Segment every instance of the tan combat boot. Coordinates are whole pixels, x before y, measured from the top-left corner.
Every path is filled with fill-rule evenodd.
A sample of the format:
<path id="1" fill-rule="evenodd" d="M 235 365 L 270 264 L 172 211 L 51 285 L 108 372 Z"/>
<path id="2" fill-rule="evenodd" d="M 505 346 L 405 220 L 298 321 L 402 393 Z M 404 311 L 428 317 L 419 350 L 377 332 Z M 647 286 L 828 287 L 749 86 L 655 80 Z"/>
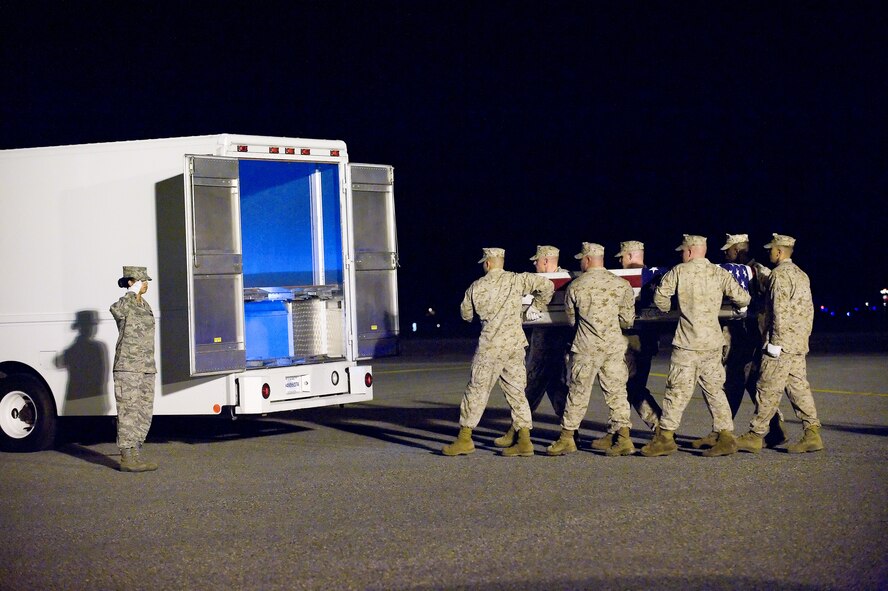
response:
<path id="1" fill-rule="evenodd" d="M 763 446 L 763 438 L 760 434 L 750 431 L 740 436 L 736 441 L 738 450 L 751 453 L 759 453 Z"/>
<path id="2" fill-rule="evenodd" d="M 502 455 L 508 457 L 527 457 L 535 455 L 533 445 L 530 439 L 530 429 L 526 428 L 522 428 L 518 430 L 517 437 L 517 443 L 507 448 L 503 449 Z"/>
<path id="3" fill-rule="evenodd" d="M 499 448 L 506 448 L 514 445 L 515 440 L 516 432 L 513 426 L 510 426 L 506 433 L 500 437 L 496 438 L 494 441 L 494 445 Z"/>
<path id="4" fill-rule="evenodd" d="M 635 453 L 636 449 L 630 437 L 630 429 L 626 427 L 622 427 L 614 436 L 614 441 L 612 446 L 606 450 L 606 455 L 611 457 L 631 455 Z"/>
<path id="5" fill-rule="evenodd" d="M 736 453 L 738 450 L 737 442 L 731 430 L 723 430 L 718 433 L 718 439 L 715 445 L 705 451 L 701 455 L 704 457 L 715 457 L 729 455 Z"/>
<path id="6" fill-rule="evenodd" d="M 801 453 L 824 450 L 824 446 L 820 434 L 820 426 L 810 426 L 805 428 L 804 434 L 802 438 L 798 443 L 790 445 L 786 448 L 788 453 Z"/>
<path id="7" fill-rule="evenodd" d="M 776 413 L 769 426 L 770 427 L 769 431 L 764 438 L 764 444 L 769 448 L 773 448 L 788 442 L 788 436 L 785 427 L 785 422 L 780 420 Z"/>
<path id="8" fill-rule="evenodd" d="M 547 449 L 547 454 L 551 456 L 556 456 L 569 454 L 577 451 L 577 447 L 575 441 L 575 431 L 572 430 L 562 429 L 559 439 L 552 443 Z"/>
<path id="9" fill-rule="evenodd" d="M 453 443 L 446 445 L 442 448 L 442 455 L 449 456 L 466 455 L 475 452 L 475 447 L 471 437 L 472 429 L 465 427 L 461 427 L 458 437 Z"/>
<path id="10" fill-rule="evenodd" d="M 691 444 L 694 449 L 701 449 L 710 448 L 716 445 L 718 438 L 719 432 L 713 431 L 706 436 L 693 441 Z"/>
<path id="11" fill-rule="evenodd" d="M 650 443 L 642 447 L 641 452 L 643 456 L 650 457 L 665 456 L 674 453 L 678 447 L 674 440 L 674 431 L 666 430 L 661 428 L 655 435 Z"/>
<path id="12" fill-rule="evenodd" d="M 142 456 L 142 448 L 141 443 L 136 449 L 136 454 L 141 462 L 148 466 L 148 470 L 151 471 L 157 470 L 158 466 L 155 462 L 149 460 Z"/>
<path id="13" fill-rule="evenodd" d="M 601 438 L 593 440 L 590 446 L 592 449 L 599 450 L 607 450 L 613 445 L 614 441 L 614 433 L 607 433 Z"/>
<path id="14" fill-rule="evenodd" d="M 152 469 L 151 465 L 141 460 L 141 459 L 136 448 L 121 448 L 121 459 L 119 469 L 122 472 L 143 472 L 155 470 L 157 468 L 156 464 Z"/>

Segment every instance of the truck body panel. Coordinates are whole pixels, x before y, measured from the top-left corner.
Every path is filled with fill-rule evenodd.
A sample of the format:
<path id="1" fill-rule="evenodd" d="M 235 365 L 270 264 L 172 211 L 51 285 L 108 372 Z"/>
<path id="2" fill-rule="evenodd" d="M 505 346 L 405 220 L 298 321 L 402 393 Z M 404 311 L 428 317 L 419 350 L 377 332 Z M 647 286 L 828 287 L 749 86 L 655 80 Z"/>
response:
<path id="1" fill-rule="evenodd" d="M 111 371 L 118 331 L 108 307 L 124 293 L 116 284 L 123 265 L 146 266 L 152 279 L 146 297 L 157 317 L 156 354 L 158 376 L 155 405 L 156 414 L 219 414 L 227 406 L 236 414 L 254 414 L 373 399 L 371 367 L 358 364 L 354 232 L 351 175 L 346 144 L 340 141 L 220 134 L 203 136 L 0 151 L 0 246 L 3 286 L 0 290 L 0 379 L 25 372 L 38 377 L 51 392 L 58 416 L 116 414 Z"/>

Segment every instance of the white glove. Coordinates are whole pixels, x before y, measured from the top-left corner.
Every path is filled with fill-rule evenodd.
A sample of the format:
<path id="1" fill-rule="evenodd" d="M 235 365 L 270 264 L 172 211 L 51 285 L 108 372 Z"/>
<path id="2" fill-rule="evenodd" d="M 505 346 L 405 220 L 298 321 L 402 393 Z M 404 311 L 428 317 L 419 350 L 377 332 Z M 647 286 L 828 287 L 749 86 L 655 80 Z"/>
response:
<path id="1" fill-rule="evenodd" d="M 770 343 L 766 343 L 764 350 L 767 355 L 774 358 L 778 358 L 783 350 L 781 346 L 774 345 Z"/>
<path id="2" fill-rule="evenodd" d="M 533 305 L 530 305 L 525 312 L 525 320 L 530 321 L 534 321 L 538 320 L 542 318 L 542 313 L 536 309 Z"/>
<path id="3" fill-rule="evenodd" d="M 746 314 L 748 309 L 748 306 L 744 306 L 738 309 L 735 309 L 734 314 L 737 316 L 741 316 Z"/>

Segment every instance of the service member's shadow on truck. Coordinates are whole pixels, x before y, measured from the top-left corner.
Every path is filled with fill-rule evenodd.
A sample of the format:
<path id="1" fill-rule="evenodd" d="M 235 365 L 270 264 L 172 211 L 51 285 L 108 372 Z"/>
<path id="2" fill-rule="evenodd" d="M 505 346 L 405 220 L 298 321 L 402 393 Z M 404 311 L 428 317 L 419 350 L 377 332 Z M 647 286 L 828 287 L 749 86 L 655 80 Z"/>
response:
<path id="1" fill-rule="evenodd" d="M 66 370 L 68 374 L 65 396 L 65 402 L 74 403 L 87 398 L 95 398 L 107 402 L 108 351 L 104 343 L 95 339 L 99 322 L 99 314 L 97 310 L 82 310 L 76 312 L 74 324 L 70 327 L 78 333 L 70 346 L 55 357 L 54 363 L 57 368 Z M 102 413 L 109 410 L 108 403 L 103 401 L 103 408 L 94 409 Z"/>

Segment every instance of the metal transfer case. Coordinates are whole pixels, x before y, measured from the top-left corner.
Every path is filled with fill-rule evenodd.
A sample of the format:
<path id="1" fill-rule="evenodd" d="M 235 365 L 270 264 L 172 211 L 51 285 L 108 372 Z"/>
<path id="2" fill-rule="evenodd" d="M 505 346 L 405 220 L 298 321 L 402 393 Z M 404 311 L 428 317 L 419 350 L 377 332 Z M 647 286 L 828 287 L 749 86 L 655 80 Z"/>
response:
<path id="1" fill-rule="evenodd" d="M 398 252 L 393 187 L 393 166 L 385 165 L 351 163 L 350 168 L 353 199 L 355 259 L 355 283 L 357 296 L 357 310 L 358 358 L 362 359 L 397 355 L 399 351 L 399 315 L 397 283 Z"/>

